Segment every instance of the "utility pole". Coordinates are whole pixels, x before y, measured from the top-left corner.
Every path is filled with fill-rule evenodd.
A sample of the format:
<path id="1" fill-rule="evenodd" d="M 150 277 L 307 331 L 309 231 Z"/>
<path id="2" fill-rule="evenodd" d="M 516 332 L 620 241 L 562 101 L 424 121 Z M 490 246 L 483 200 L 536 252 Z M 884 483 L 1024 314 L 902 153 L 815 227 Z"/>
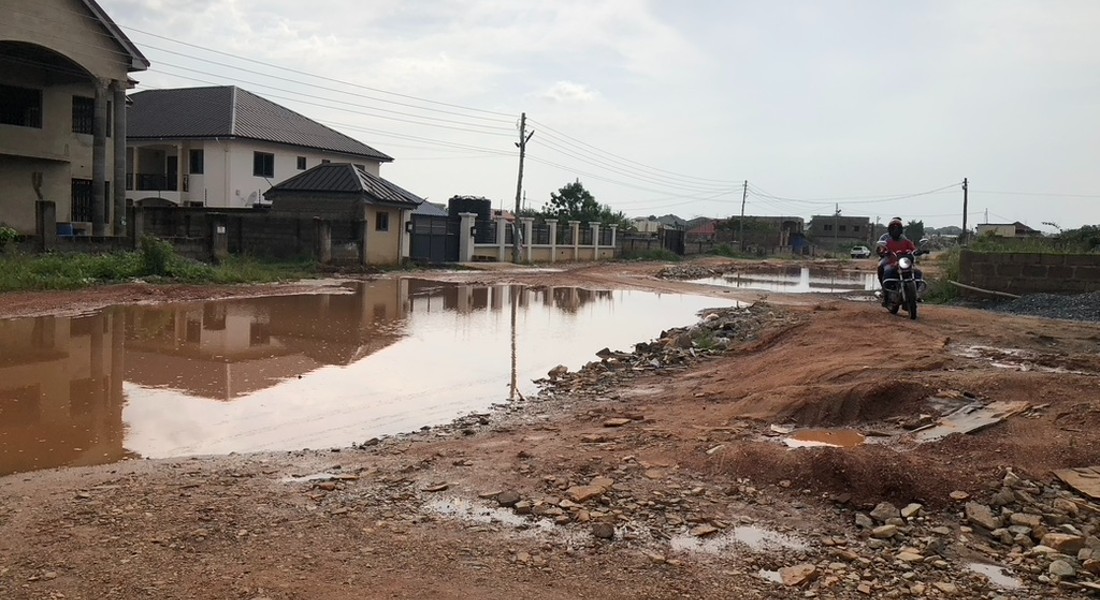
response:
<path id="1" fill-rule="evenodd" d="M 837 202 L 834 215 L 834 253 L 839 253 L 838 233 L 839 229 L 839 217 L 841 213 L 839 208 L 839 204 Z"/>
<path id="2" fill-rule="evenodd" d="M 519 140 L 516 144 L 520 151 L 519 158 L 519 164 L 515 202 L 515 211 L 513 221 L 513 238 L 512 257 L 513 263 L 520 263 L 519 228 L 519 215 L 521 208 L 522 189 L 525 152 L 527 143 L 534 134 L 534 131 L 526 133 L 526 113 L 522 112 L 519 127 Z"/>
<path id="3" fill-rule="evenodd" d="M 968 236 L 967 226 L 968 210 L 968 179 L 965 177 L 962 185 L 963 195 L 963 204 L 962 227 L 961 243 L 965 243 Z"/>
<path id="4" fill-rule="evenodd" d="M 739 223 L 739 234 L 740 251 L 744 253 L 745 249 L 744 228 L 745 211 L 747 196 L 747 180 L 745 180 L 743 186 L 743 196 L 741 208 L 741 213 Z"/>

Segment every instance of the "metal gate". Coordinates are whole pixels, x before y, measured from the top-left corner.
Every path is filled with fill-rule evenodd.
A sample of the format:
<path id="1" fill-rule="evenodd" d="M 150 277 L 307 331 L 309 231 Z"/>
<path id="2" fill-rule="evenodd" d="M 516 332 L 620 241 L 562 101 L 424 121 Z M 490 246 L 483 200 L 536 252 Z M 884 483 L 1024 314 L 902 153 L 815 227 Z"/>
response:
<path id="1" fill-rule="evenodd" d="M 685 255 L 685 231 L 682 229 L 662 228 L 660 232 L 661 243 L 663 248 L 676 254 L 681 256 Z"/>
<path id="2" fill-rule="evenodd" d="M 444 216 L 415 215 L 411 219 L 412 227 L 410 250 L 410 258 L 416 262 L 437 263 L 448 263 L 459 262 L 459 237 L 460 219 Z"/>

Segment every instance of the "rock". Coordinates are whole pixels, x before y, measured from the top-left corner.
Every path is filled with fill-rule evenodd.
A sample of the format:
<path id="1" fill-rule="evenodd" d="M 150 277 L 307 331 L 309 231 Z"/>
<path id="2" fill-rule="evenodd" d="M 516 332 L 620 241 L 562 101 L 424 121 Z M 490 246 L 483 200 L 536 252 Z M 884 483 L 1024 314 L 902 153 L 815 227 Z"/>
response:
<path id="1" fill-rule="evenodd" d="M 1092 559 L 1086 561 L 1082 564 L 1082 568 L 1092 574 L 1100 576 L 1100 560 Z"/>
<path id="2" fill-rule="evenodd" d="M 450 486 L 445 482 L 439 482 L 430 484 L 423 489 L 424 492 L 438 492 L 447 490 Z"/>
<path id="3" fill-rule="evenodd" d="M 625 418 L 611 418 L 603 421 L 603 426 L 608 428 L 621 427 L 626 425 L 632 422 L 631 419 Z"/>
<path id="4" fill-rule="evenodd" d="M 888 539 L 894 537 L 897 533 L 898 529 L 896 525 L 884 525 L 879 527 L 874 528 L 871 535 L 877 539 Z"/>
<path id="5" fill-rule="evenodd" d="M 1079 511 L 1078 505 L 1073 501 L 1063 498 L 1054 499 L 1053 508 L 1058 511 L 1066 514 L 1072 517 L 1077 515 Z"/>
<path id="6" fill-rule="evenodd" d="M 57 573 L 52 571 L 48 571 L 43 574 L 42 578 L 45 580 L 52 580 L 57 578 L 58 574 Z"/>
<path id="7" fill-rule="evenodd" d="M 519 492 L 509 490 L 496 495 L 496 500 L 499 505 L 503 507 L 514 507 L 521 499 Z"/>
<path id="8" fill-rule="evenodd" d="M 1024 549 L 1028 549 L 1034 546 L 1034 543 L 1030 536 L 1030 535 L 1021 533 L 1016 535 L 1013 539 L 1013 543 L 1020 546 Z"/>
<path id="9" fill-rule="evenodd" d="M 874 522 L 871 518 L 866 515 L 862 513 L 856 513 L 855 518 L 855 524 L 861 528 L 866 529 L 873 529 L 875 526 Z"/>
<path id="10" fill-rule="evenodd" d="M 615 534 L 614 526 L 609 523 L 598 522 L 592 524 L 591 529 L 592 533 L 596 538 L 605 539 L 613 539 Z"/>
<path id="11" fill-rule="evenodd" d="M 973 524 L 983 528 L 988 531 L 992 531 L 1000 528 L 1002 524 L 1000 517 L 994 516 L 991 508 L 985 505 L 974 502 L 968 502 L 965 506 L 965 512 L 967 520 Z"/>
<path id="12" fill-rule="evenodd" d="M 607 434 L 599 433 L 590 433 L 588 434 L 582 434 L 579 440 L 583 443 L 604 443 L 612 440 L 613 438 Z"/>
<path id="13" fill-rule="evenodd" d="M 882 502 L 869 514 L 872 518 L 879 522 L 884 523 L 893 518 L 899 518 L 901 515 L 899 510 L 895 506 L 888 502 Z"/>
<path id="14" fill-rule="evenodd" d="M 1080 550 L 1085 547 L 1085 538 L 1081 536 L 1063 533 L 1048 533 L 1041 538 L 1041 545 L 1049 547 L 1063 554 L 1074 555 Z"/>
<path id="15" fill-rule="evenodd" d="M 916 552 L 912 551 L 903 551 L 898 553 L 896 557 L 899 561 L 910 563 L 916 562 L 920 562 L 924 560 L 924 556 Z"/>
<path id="16" fill-rule="evenodd" d="M 708 524 L 703 524 L 692 528 L 689 532 L 689 534 L 696 537 L 702 537 L 714 534 L 720 530 L 718 528 Z"/>
<path id="17" fill-rule="evenodd" d="M 783 584 L 789 587 L 799 587 L 814 580 L 818 574 L 816 566 L 812 564 L 806 563 L 788 567 L 779 568 L 779 574 Z"/>
<path id="18" fill-rule="evenodd" d="M 926 584 L 917 582 L 911 585 L 909 589 L 911 594 L 915 596 L 924 596 L 927 588 Z"/>
<path id="19" fill-rule="evenodd" d="M 860 583 L 857 587 L 857 591 L 865 595 L 870 596 L 873 591 L 872 587 L 866 583 Z"/>
<path id="20" fill-rule="evenodd" d="M 597 477 L 592 479 L 588 486 L 575 486 L 568 489 L 565 493 L 571 501 L 577 503 L 583 503 L 593 498 L 601 496 L 611 489 L 614 484 L 614 480 L 604 477 Z"/>
<path id="21" fill-rule="evenodd" d="M 906 519 L 911 519 L 920 516 L 923 506 L 918 503 L 912 503 L 904 507 L 900 512 L 902 517 Z"/>
<path id="22" fill-rule="evenodd" d="M 952 531 L 949 527 L 939 526 L 930 530 L 935 534 L 943 536 L 948 536 L 952 535 Z"/>
<path id="23" fill-rule="evenodd" d="M 1027 527 L 1033 530 L 1041 526 L 1042 524 L 1042 518 L 1038 515 L 1023 513 L 1012 513 L 1009 518 L 1009 522 L 1013 525 Z"/>
<path id="24" fill-rule="evenodd" d="M 532 513 L 532 506 L 531 502 L 525 500 L 521 500 L 515 504 L 513 508 L 515 513 L 520 515 L 524 515 Z"/>
<path id="25" fill-rule="evenodd" d="M 329 481 L 328 482 L 324 482 L 317 484 L 316 488 L 325 491 L 332 491 L 336 490 L 337 486 L 336 482 Z"/>
<path id="26" fill-rule="evenodd" d="M 563 365 L 558 365 L 552 369 L 548 372 L 548 376 L 551 381 L 555 381 L 559 379 L 565 375 L 569 373 L 569 368 Z"/>
<path id="27" fill-rule="evenodd" d="M 1055 560 L 1050 565 L 1048 571 L 1051 575 L 1061 578 L 1070 578 L 1076 576 L 1076 570 L 1070 563 L 1064 560 Z"/>
<path id="28" fill-rule="evenodd" d="M 956 501 L 964 501 L 970 498 L 970 494 L 964 491 L 958 490 L 953 491 L 949 494 L 950 498 Z"/>
<path id="29" fill-rule="evenodd" d="M 1015 495 L 1011 489 L 1003 488 L 993 496 L 991 500 L 992 504 L 996 506 L 1005 506 L 1011 504 L 1015 501 Z"/>
<path id="30" fill-rule="evenodd" d="M 952 595 L 957 594 L 958 590 L 957 586 L 953 583 L 947 582 L 934 582 L 933 585 L 934 587 L 944 594 L 948 595 Z"/>
<path id="31" fill-rule="evenodd" d="M 641 552 L 644 556 L 654 563 L 659 564 L 666 562 L 666 557 L 661 553 L 645 550 Z"/>

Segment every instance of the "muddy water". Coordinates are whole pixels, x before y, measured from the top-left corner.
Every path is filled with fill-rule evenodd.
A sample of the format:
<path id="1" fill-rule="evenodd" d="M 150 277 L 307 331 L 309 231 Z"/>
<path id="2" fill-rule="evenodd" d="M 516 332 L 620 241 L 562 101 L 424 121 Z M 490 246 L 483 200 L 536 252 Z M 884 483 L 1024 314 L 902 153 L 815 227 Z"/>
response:
<path id="1" fill-rule="evenodd" d="M 334 447 L 443 422 L 508 399 L 514 372 L 517 389 L 525 395 L 536 391 L 532 382 L 560 363 L 576 370 L 604 346 L 626 350 L 666 328 L 694 322 L 696 311 L 722 303 L 711 298 L 638 292 L 446 284 L 413 279 L 393 279 L 356 284 L 344 293 L 151 306 L 115 307 L 84 316 L 0 320 L 0 475 L 56 466 L 110 463 L 133 455 L 151 458 L 250 451 Z"/>
<path id="2" fill-rule="evenodd" d="M 851 429 L 807 429 L 795 432 L 783 440 L 786 445 L 793 448 L 812 447 L 852 447 L 860 445 L 866 441 L 866 437 L 858 431 Z"/>
<path id="3" fill-rule="evenodd" d="M 741 272 L 729 273 L 719 277 L 694 280 L 695 283 L 726 286 L 735 288 L 787 293 L 839 293 L 857 291 L 872 291 L 877 285 L 875 273 L 852 271 L 820 270 L 807 267 L 792 267 L 758 272 Z"/>

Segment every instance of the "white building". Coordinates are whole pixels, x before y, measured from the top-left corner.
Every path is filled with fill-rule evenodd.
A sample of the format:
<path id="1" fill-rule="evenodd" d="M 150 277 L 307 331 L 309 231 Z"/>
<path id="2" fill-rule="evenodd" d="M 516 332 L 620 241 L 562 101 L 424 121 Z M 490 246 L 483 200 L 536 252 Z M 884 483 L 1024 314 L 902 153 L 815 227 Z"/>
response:
<path id="1" fill-rule="evenodd" d="M 172 203 L 178 206 L 205 206 L 221 208 L 246 208 L 263 201 L 263 193 L 276 184 L 324 162 L 351 163 L 378 177 L 381 163 L 393 161 L 391 157 L 363 143 L 252 93 L 233 86 L 142 91 L 131 96 L 127 142 L 127 199 L 141 205 Z"/>

